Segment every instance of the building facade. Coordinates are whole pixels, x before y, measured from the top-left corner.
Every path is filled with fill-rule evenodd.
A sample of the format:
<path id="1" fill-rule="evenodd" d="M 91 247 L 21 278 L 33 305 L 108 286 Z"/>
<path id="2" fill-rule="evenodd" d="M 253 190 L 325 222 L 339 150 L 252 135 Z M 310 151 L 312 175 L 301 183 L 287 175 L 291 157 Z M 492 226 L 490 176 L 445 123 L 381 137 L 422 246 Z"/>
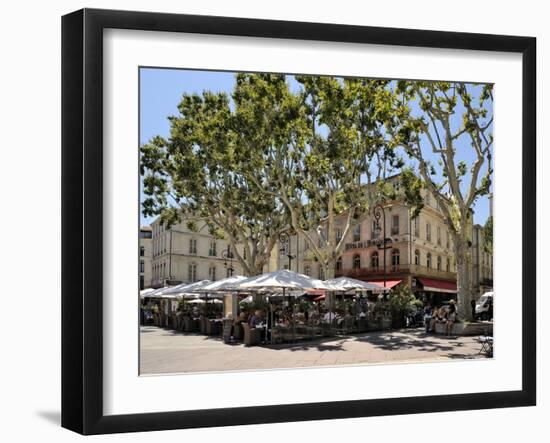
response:
<path id="1" fill-rule="evenodd" d="M 367 214 L 352 225 L 345 239 L 345 246 L 341 257 L 336 264 L 334 272 L 335 277 L 347 276 L 366 281 L 373 282 L 391 287 L 401 284 L 407 284 L 418 297 L 430 300 L 442 300 L 453 298 L 456 293 L 456 265 L 451 237 L 438 204 L 434 196 L 423 190 L 424 206 L 419 215 L 413 219 L 411 208 L 400 198 L 383 204 L 383 213 L 377 222 L 372 214 Z M 288 268 L 287 253 L 293 256 L 291 269 L 316 278 L 325 279 L 323 266 L 316 261 L 305 239 L 300 236 L 292 236 L 289 242 L 279 245 L 279 266 Z M 344 230 L 347 216 L 343 214 L 336 222 L 336 235 Z M 398 187 L 398 177 L 393 177 L 394 185 Z M 386 247 L 384 248 L 383 238 L 386 238 Z"/>
<path id="2" fill-rule="evenodd" d="M 151 227 L 147 226 L 140 227 L 139 238 L 139 282 L 140 290 L 152 287 L 152 232 Z"/>
<path id="3" fill-rule="evenodd" d="M 479 225 L 473 225 L 472 244 L 472 277 L 474 292 L 477 298 L 486 292 L 493 290 L 493 255 L 487 251 L 484 242 L 484 228 Z"/>
<path id="4" fill-rule="evenodd" d="M 182 221 L 168 228 L 160 222 L 160 218 L 151 223 L 152 233 L 152 287 L 159 287 L 183 283 L 189 283 L 206 279 L 214 281 L 233 275 L 242 275 L 242 268 L 238 262 L 228 250 L 229 242 L 224 239 L 216 239 L 209 231 L 205 222 L 198 222 L 193 230 L 189 228 L 186 221 Z"/>

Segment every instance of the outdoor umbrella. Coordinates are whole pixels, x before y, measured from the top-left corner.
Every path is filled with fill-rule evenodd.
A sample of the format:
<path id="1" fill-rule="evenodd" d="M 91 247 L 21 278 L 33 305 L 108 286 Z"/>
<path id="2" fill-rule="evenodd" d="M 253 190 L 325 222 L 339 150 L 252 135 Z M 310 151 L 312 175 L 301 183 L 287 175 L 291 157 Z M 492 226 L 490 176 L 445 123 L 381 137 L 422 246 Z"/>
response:
<path id="1" fill-rule="evenodd" d="M 311 289 L 331 289 L 320 280 L 309 277 L 303 274 L 300 274 L 290 270 L 277 270 L 277 271 L 248 278 L 237 285 L 236 288 L 240 290 L 253 290 L 271 292 L 282 292 L 283 299 L 287 290 L 294 291 L 301 291 Z M 301 292 L 295 292 L 293 293 L 301 295 Z M 270 323 L 273 324 L 273 318 Z M 293 327 L 293 336 L 294 334 L 294 325 Z M 270 312 L 271 310 L 271 302 L 270 304 Z"/>
<path id="2" fill-rule="evenodd" d="M 140 291 L 140 297 L 143 298 L 149 294 L 155 291 L 153 288 L 148 288 Z"/>
<path id="3" fill-rule="evenodd" d="M 235 288 L 241 290 L 254 289 L 258 290 L 273 291 L 297 290 L 320 289 L 332 289 L 320 280 L 309 277 L 303 274 L 300 274 L 290 270 L 278 270 L 273 272 L 248 278 L 237 284 Z"/>
<path id="4" fill-rule="evenodd" d="M 192 292 L 205 286 L 212 282 L 209 280 L 201 280 L 201 281 L 190 283 L 183 283 L 169 288 L 165 288 L 164 294 L 183 294 L 187 293 Z"/>
<path id="5" fill-rule="evenodd" d="M 327 286 L 330 286 L 330 290 L 337 291 L 364 290 L 369 290 L 375 292 L 382 292 L 386 289 L 378 285 L 359 280 L 348 277 L 342 277 L 324 281 Z"/>
<path id="6" fill-rule="evenodd" d="M 237 285 L 247 279 L 247 277 L 236 275 L 234 276 L 228 277 L 208 284 L 198 289 L 197 288 L 197 292 L 204 292 L 208 293 L 215 292 L 228 292 L 235 289 Z"/>

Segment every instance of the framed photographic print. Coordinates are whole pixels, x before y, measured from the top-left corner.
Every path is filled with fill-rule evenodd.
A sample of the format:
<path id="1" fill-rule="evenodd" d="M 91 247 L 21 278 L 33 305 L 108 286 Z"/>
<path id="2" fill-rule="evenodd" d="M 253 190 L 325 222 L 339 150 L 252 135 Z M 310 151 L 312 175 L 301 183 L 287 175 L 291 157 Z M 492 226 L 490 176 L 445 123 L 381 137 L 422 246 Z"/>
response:
<path id="1" fill-rule="evenodd" d="M 63 163 L 62 426 L 83 434 L 93 434 L 523 406 L 536 403 L 536 315 L 535 38 L 235 18 L 84 9 L 62 17 L 62 159 Z"/>

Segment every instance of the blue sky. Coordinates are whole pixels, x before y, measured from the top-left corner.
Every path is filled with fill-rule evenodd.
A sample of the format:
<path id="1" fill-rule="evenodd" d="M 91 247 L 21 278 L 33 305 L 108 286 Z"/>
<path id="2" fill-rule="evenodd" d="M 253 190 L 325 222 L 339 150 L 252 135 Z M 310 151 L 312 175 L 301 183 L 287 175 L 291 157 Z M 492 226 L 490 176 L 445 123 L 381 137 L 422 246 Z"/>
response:
<path id="1" fill-rule="evenodd" d="M 146 143 L 157 134 L 167 138 L 169 134 L 169 122 L 167 117 L 178 113 L 177 106 L 183 93 L 199 93 L 205 90 L 230 92 L 233 88 L 234 82 L 234 73 L 228 72 L 199 71 L 175 69 L 140 68 L 140 144 Z M 474 209 L 474 222 L 483 225 L 489 215 L 489 203 L 486 196 L 478 199 Z M 457 158 L 465 160 L 466 164 L 470 164 L 473 158 L 472 149 L 466 145 L 467 140 L 459 140 L 457 147 Z M 141 225 L 149 224 L 154 218 L 147 218 L 141 215 Z M 291 89 L 295 88 L 296 83 L 291 81 Z M 425 150 L 426 155 L 432 155 L 429 150 Z"/>

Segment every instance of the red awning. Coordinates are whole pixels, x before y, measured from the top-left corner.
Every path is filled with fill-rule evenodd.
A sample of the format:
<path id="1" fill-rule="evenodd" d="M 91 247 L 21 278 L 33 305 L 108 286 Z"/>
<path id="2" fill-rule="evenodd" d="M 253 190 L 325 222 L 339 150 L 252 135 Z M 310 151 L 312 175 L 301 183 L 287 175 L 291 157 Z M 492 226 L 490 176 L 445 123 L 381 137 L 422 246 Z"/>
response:
<path id="1" fill-rule="evenodd" d="M 314 296 L 324 296 L 325 294 L 325 290 L 321 289 L 313 289 L 312 290 L 308 290 L 305 292 L 309 295 Z"/>
<path id="2" fill-rule="evenodd" d="M 422 285 L 425 291 L 429 291 L 449 293 L 457 293 L 457 287 L 456 282 L 452 282 L 443 280 L 432 279 L 419 277 L 417 279 Z"/>
<path id="3" fill-rule="evenodd" d="M 387 280 L 386 283 L 386 287 L 387 289 L 391 289 L 396 286 L 402 282 L 402 280 Z M 370 283 L 378 285 L 382 288 L 384 288 L 384 282 L 382 281 L 368 281 L 368 283 Z"/>

